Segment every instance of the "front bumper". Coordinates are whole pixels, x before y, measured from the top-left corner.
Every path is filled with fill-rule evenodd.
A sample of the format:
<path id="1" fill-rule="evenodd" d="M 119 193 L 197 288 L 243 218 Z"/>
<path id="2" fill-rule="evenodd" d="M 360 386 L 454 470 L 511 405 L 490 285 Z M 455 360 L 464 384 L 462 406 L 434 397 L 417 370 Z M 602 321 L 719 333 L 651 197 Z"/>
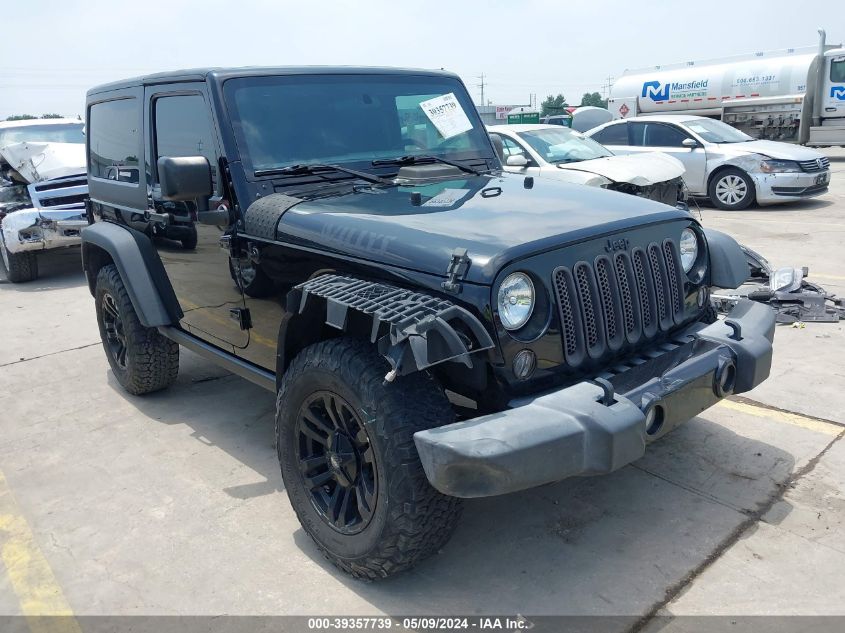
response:
<path id="1" fill-rule="evenodd" d="M 27 209 L 13 212 L 4 217 L 0 228 L 6 248 L 11 253 L 45 250 L 79 245 L 81 241 L 80 232 L 88 223 L 83 210 L 76 209 L 49 211 L 37 209 Z"/>
<path id="2" fill-rule="evenodd" d="M 457 497 L 484 497 L 512 492 L 554 482 L 571 476 L 609 473 L 643 456 L 646 444 L 709 407 L 727 395 L 748 391 L 767 378 L 771 367 L 775 314 L 767 305 L 741 299 L 725 320 L 709 325 L 695 324 L 676 337 L 678 344 L 650 354 L 650 360 L 629 363 L 631 367 L 608 376 L 603 388 L 599 382 L 585 381 L 566 388 L 511 403 L 512 409 L 416 433 L 415 442 L 428 481 L 442 493 Z"/>
<path id="3" fill-rule="evenodd" d="M 828 191 L 830 179 L 830 170 L 817 172 L 775 173 L 768 174 L 762 173 L 751 174 L 755 183 L 757 203 L 763 205 L 784 202 L 791 200 L 818 196 Z"/>

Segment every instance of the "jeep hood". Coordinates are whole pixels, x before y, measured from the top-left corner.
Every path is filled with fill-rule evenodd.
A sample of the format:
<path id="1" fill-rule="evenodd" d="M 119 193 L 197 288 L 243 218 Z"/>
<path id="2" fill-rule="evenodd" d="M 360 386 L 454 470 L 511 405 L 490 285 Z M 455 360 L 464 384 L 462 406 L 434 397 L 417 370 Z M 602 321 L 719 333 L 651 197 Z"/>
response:
<path id="1" fill-rule="evenodd" d="M 788 143 L 764 140 L 755 140 L 741 143 L 725 143 L 719 144 L 720 151 L 727 155 L 734 153 L 738 155 L 749 153 L 760 154 L 770 158 L 797 161 L 813 160 L 824 157 L 820 152 L 804 147 Z"/>
<path id="2" fill-rule="evenodd" d="M 490 284 L 501 267 L 514 260 L 583 240 L 645 224 L 691 218 L 687 212 L 639 197 L 540 178 L 532 179 L 505 173 L 412 186 L 359 189 L 353 193 L 310 199 L 281 207 L 275 235 L 279 241 L 293 241 L 299 245 L 363 259 L 377 263 L 444 276 L 453 250 L 466 249 L 472 262 L 465 279 L 470 282 Z"/>
<path id="3" fill-rule="evenodd" d="M 85 154 L 85 145 L 80 143 L 19 142 L 0 147 L 0 160 L 7 162 L 26 184 L 36 183 L 45 180 L 84 173 L 86 169 Z"/>
<path id="4" fill-rule="evenodd" d="M 678 159 L 661 152 L 648 153 L 606 157 L 584 161 L 556 165 L 559 169 L 569 171 L 579 171 L 597 174 L 617 183 L 628 183 L 638 186 L 649 186 L 683 176 L 685 169 L 682 163 Z"/>

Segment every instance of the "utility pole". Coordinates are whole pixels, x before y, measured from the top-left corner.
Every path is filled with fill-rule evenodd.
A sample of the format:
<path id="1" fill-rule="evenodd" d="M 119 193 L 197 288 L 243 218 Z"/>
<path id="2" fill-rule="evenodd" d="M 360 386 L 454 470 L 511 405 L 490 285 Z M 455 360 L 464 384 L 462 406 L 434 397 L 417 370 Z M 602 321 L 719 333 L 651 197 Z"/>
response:
<path id="1" fill-rule="evenodd" d="M 484 92 L 485 85 L 484 80 L 485 77 L 483 73 L 478 77 L 480 80 L 480 84 L 476 84 L 480 89 L 480 103 L 482 106 L 486 105 L 485 97 Z"/>
<path id="2" fill-rule="evenodd" d="M 602 92 L 604 97 L 610 98 L 611 94 L 611 87 L 615 77 L 609 75 L 606 79 L 607 83 L 602 86 Z"/>

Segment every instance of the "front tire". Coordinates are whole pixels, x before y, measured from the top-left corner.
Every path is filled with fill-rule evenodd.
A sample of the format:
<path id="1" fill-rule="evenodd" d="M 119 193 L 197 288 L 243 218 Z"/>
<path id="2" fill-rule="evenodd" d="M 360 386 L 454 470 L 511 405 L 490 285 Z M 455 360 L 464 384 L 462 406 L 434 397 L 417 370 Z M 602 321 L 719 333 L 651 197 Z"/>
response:
<path id="1" fill-rule="evenodd" d="M 145 327 L 140 323 L 119 273 L 113 264 L 102 267 L 98 275 L 95 292 L 96 315 L 102 342 L 108 361 L 117 380 L 126 391 L 134 395 L 140 395 L 164 389 L 174 382 L 178 374 L 179 360 L 179 345 L 163 336 L 154 328 Z"/>
<path id="2" fill-rule="evenodd" d="M 711 180 L 708 190 L 709 197 L 716 207 L 725 210 L 740 210 L 749 207 L 754 201 L 756 197 L 756 191 L 753 181 L 747 173 L 737 168 L 727 168 L 717 173 Z"/>
<path id="3" fill-rule="evenodd" d="M 286 372 L 278 394 L 276 418 L 277 449 L 286 490 L 299 522 L 325 556 L 342 570 L 356 577 L 375 579 L 388 576 L 408 568 L 439 550 L 448 540 L 457 525 L 462 500 L 438 493 L 426 480 L 413 440 L 414 432 L 454 422 L 454 414 L 443 391 L 427 374 L 419 373 L 397 378 L 392 384 L 383 382 L 389 366 L 371 345 L 359 340 L 340 338 L 317 343 L 300 352 Z"/>
<path id="4" fill-rule="evenodd" d="M 27 251 L 20 253 L 10 253 L 6 248 L 5 243 L 0 236 L 0 251 L 7 274 L 8 280 L 13 283 L 21 283 L 35 280 L 38 276 L 38 265 L 36 252 Z"/>

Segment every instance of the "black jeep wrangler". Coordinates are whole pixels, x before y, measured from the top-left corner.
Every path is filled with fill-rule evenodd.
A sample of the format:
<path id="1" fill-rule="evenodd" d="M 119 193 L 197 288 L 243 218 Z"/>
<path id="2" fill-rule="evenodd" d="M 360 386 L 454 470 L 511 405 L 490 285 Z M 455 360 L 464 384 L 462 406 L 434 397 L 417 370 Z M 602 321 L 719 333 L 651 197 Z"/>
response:
<path id="1" fill-rule="evenodd" d="M 178 372 L 180 345 L 277 394 L 276 443 L 286 490 L 303 527 L 331 560 L 353 576 L 390 576 L 438 550 L 453 533 L 463 498 L 503 494 L 579 475 L 608 473 L 643 456 L 646 445 L 729 394 L 747 391 L 768 377 L 775 316 L 765 305 L 742 300 L 724 321 L 714 319 L 707 287 L 735 288 L 747 278 L 747 263 L 738 245 L 724 234 L 704 229 L 683 209 L 623 194 L 505 173 L 462 81 L 445 72 L 361 68 L 202 69 L 153 75 L 96 87 L 87 94 L 88 226 L 83 232 L 83 261 L 105 350 L 116 379 L 133 395 L 170 386 Z M 107 176 L 115 166 L 138 175 L 125 181 Z"/>

